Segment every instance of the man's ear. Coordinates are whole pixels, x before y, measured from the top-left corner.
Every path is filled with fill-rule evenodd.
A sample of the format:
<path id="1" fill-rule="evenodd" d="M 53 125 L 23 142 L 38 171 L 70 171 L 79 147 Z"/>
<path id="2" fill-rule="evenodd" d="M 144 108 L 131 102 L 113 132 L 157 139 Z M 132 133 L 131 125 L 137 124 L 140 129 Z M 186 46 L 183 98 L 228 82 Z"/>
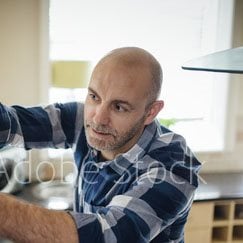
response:
<path id="1" fill-rule="evenodd" d="M 154 120 L 158 113 L 162 110 L 164 106 L 164 101 L 162 100 L 158 100 L 160 101 L 155 101 L 150 107 L 147 114 L 144 124 L 144 125 L 148 125 L 149 124 Z"/>

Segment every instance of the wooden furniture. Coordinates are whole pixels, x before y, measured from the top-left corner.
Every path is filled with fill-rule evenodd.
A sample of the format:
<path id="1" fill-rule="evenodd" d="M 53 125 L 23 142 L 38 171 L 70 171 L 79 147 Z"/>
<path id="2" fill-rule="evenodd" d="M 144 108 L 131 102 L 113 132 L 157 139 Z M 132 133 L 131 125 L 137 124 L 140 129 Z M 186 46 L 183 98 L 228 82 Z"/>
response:
<path id="1" fill-rule="evenodd" d="M 189 215 L 185 230 L 185 243 L 243 243 L 243 199 L 229 199 L 225 200 L 217 200 L 202 202 L 194 202 L 191 210 Z"/>

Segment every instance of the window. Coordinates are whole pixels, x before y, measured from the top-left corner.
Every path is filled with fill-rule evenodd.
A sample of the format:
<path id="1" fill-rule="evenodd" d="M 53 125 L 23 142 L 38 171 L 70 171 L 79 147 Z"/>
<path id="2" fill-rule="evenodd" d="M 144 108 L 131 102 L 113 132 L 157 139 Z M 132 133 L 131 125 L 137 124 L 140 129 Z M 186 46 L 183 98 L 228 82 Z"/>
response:
<path id="1" fill-rule="evenodd" d="M 86 1 L 80 0 L 51 0 L 50 11 L 50 58 L 54 60 L 89 60 L 94 64 L 107 52 L 115 48 L 123 46 L 138 46 L 148 50 L 159 60 L 163 68 L 164 76 L 161 99 L 165 100 L 165 108 L 159 113 L 159 118 L 168 119 L 175 121 L 171 129 L 185 136 L 191 148 L 195 151 L 201 151 L 220 150 L 224 149 L 225 127 L 225 120 L 228 86 L 228 78 L 226 74 L 186 71 L 181 69 L 181 65 L 192 58 L 201 56 L 218 50 L 230 48 L 231 42 L 231 31 L 233 11 L 233 1 L 223 0 L 114 0 L 97 1 L 93 0 Z M 69 92 L 52 89 L 51 87 L 50 92 L 51 101 L 64 101 L 62 92 Z M 85 94 L 75 90 L 77 100 L 84 99 Z"/>

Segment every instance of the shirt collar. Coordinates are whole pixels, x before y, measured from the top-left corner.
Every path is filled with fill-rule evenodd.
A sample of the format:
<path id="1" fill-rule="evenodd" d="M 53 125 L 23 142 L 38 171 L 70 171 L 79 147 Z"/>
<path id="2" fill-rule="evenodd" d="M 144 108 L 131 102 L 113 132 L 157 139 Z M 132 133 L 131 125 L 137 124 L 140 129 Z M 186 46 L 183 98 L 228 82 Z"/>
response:
<path id="1" fill-rule="evenodd" d="M 155 121 L 153 122 L 147 126 L 145 128 L 140 138 L 136 144 L 128 151 L 125 153 L 118 155 L 112 162 L 111 160 L 110 166 L 116 173 L 120 174 L 120 175 L 124 173 L 124 171 L 134 163 L 140 160 L 149 149 L 150 145 L 154 138 L 160 128 L 159 124 Z"/>

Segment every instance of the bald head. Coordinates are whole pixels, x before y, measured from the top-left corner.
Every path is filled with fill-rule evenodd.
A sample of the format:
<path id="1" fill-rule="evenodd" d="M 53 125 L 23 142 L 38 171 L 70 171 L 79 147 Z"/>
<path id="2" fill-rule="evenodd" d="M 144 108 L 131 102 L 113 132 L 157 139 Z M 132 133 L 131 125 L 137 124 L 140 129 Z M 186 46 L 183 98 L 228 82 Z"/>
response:
<path id="1" fill-rule="evenodd" d="M 147 69 L 150 75 L 149 76 L 150 88 L 147 93 L 146 96 L 148 100 L 147 103 L 149 105 L 155 101 L 159 96 L 161 90 L 162 80 L 162 71 L 161 67 L 159 63 L 154 56 L 145 50 L 141 48 L 135 47 L 124 47 L 122 48 L 114 49 L 106 55 L 99 61 L 94 70 L 104 63 L 112 61 L 114 64 L 122 65 L 127 68 L 132 69 L 136 68 L 139 73 L 139 69 L 142 70 Z"/>

